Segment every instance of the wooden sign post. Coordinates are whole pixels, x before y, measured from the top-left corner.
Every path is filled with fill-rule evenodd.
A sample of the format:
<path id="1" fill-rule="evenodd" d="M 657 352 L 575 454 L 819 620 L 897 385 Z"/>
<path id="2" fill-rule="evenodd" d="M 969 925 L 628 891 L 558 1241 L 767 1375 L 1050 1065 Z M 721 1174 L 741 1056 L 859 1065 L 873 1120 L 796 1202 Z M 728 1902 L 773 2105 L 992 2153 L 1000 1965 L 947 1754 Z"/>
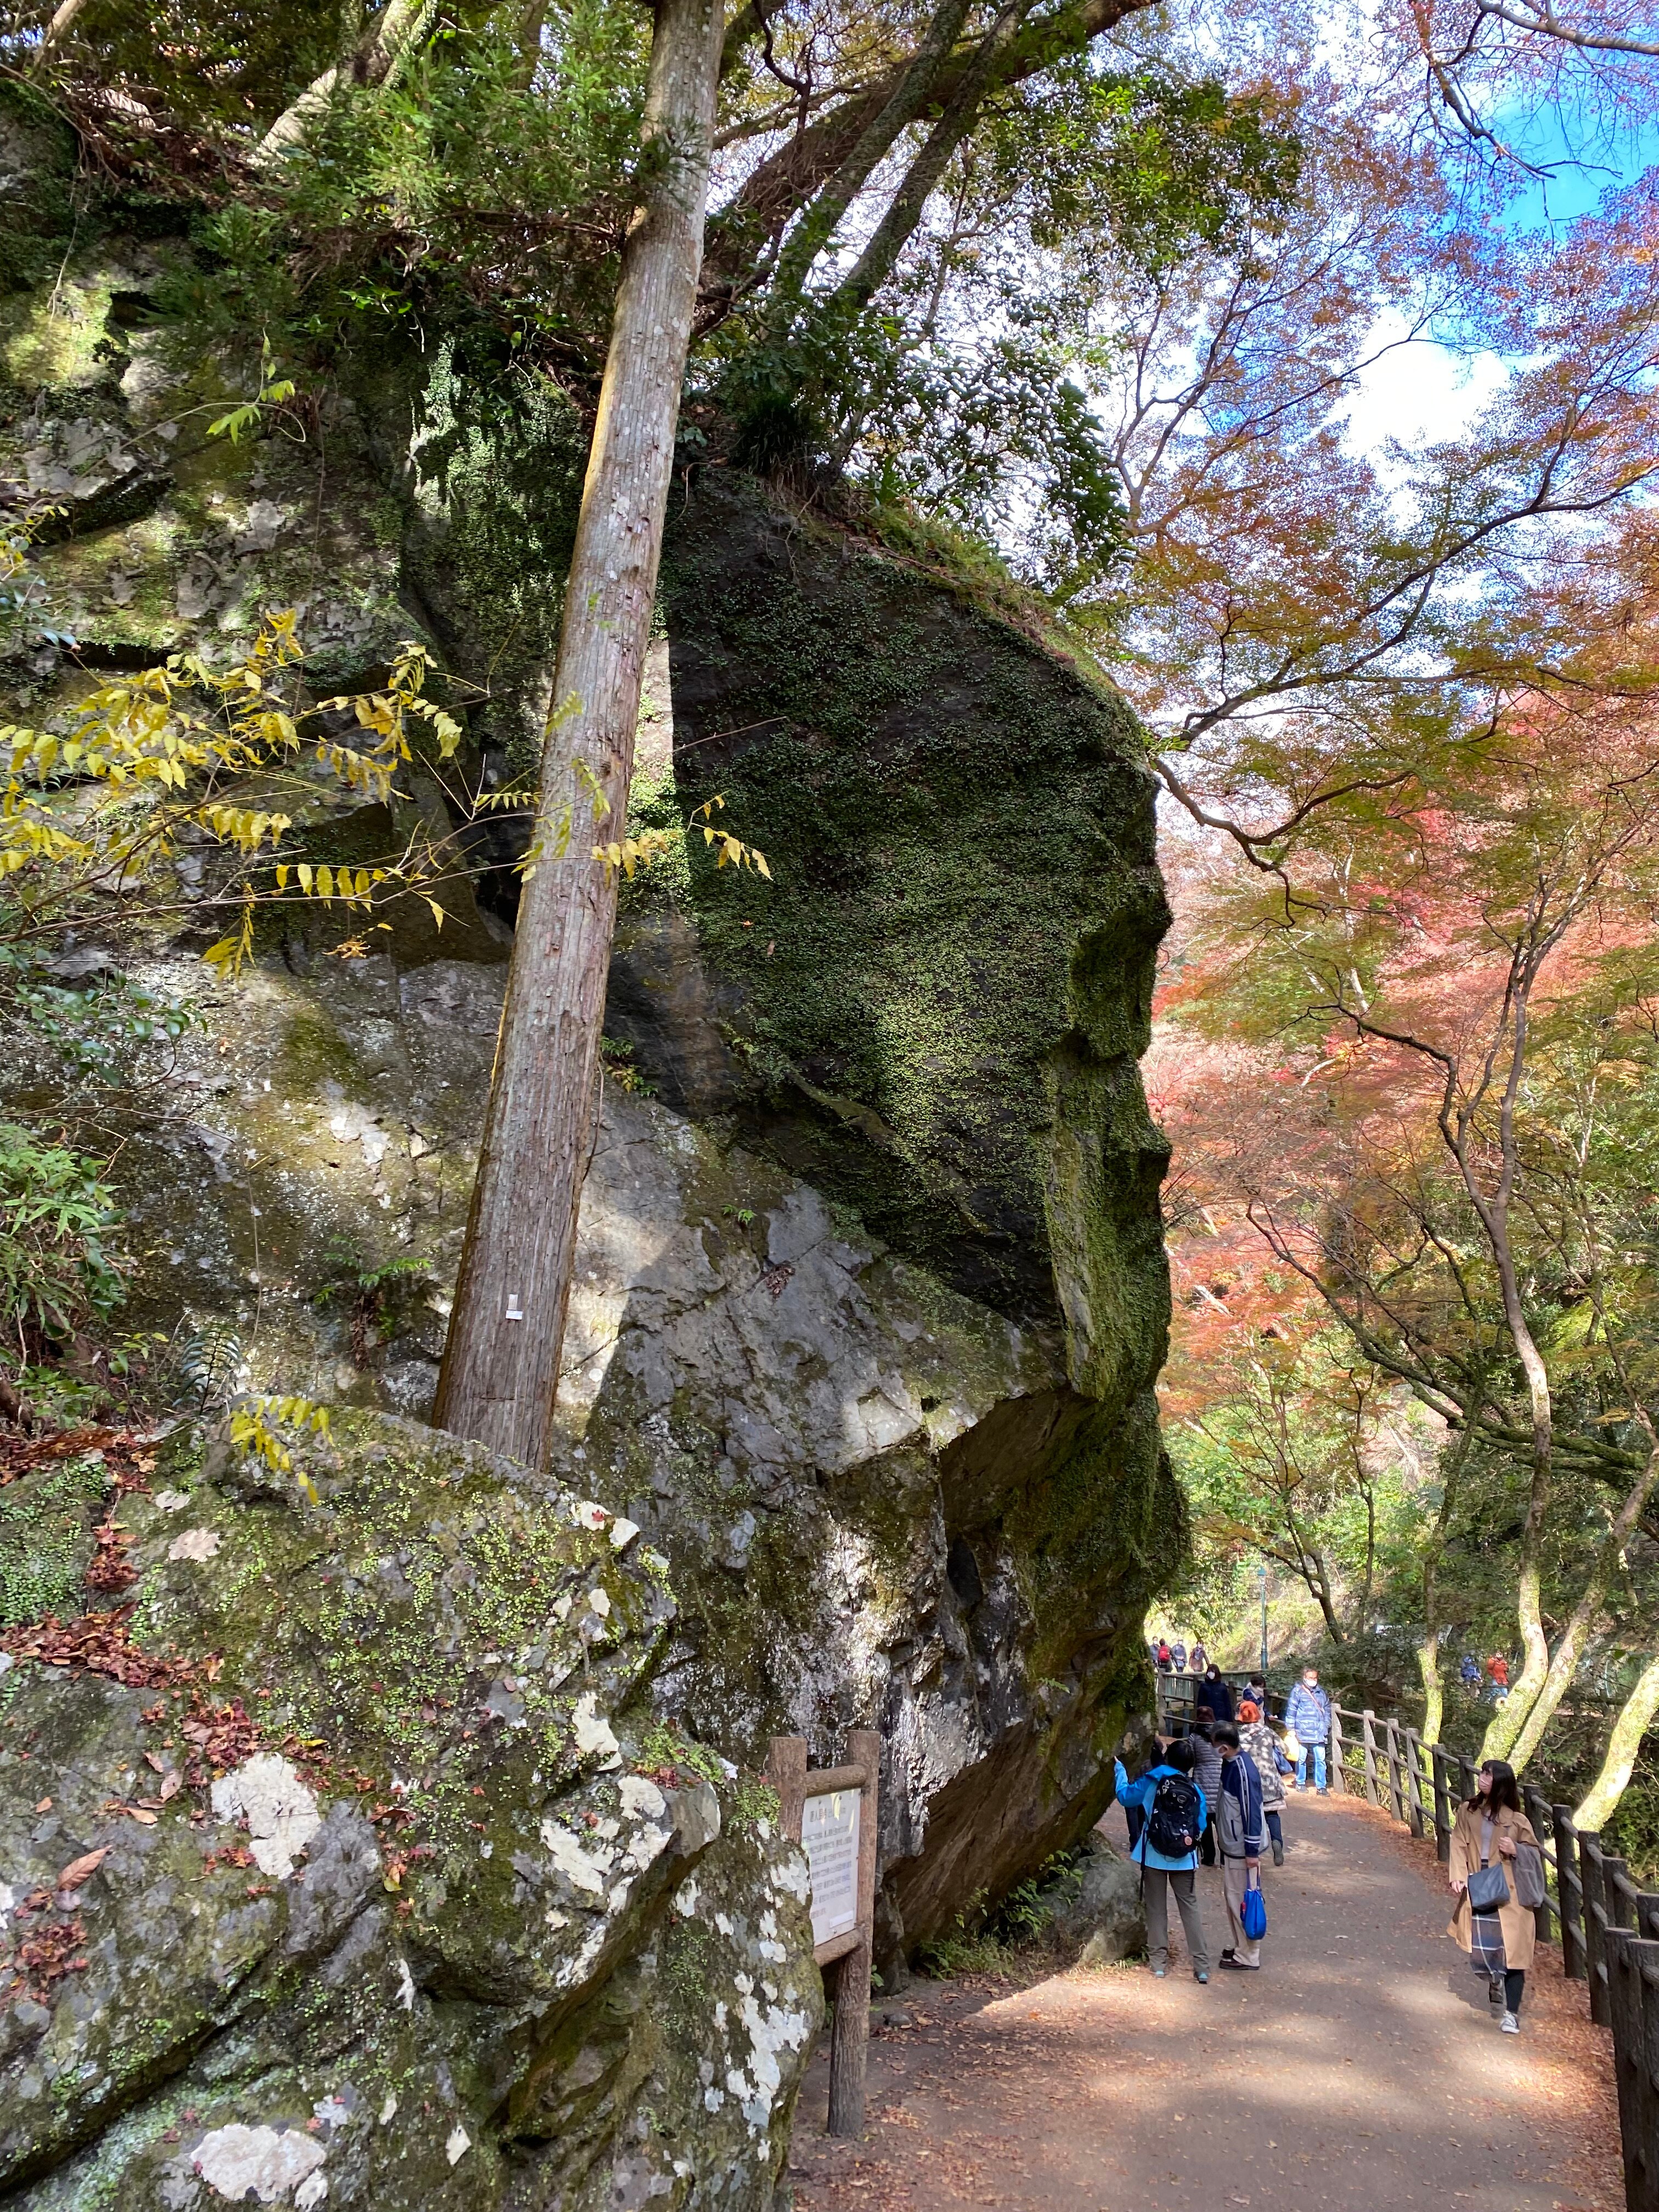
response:
<path id="1" fill-rule="evenodd" d="M 834 2005 L 827 2132 L 833 2136 L 856 2137 L 863 2131 L 869 2017 L 881 1738 L 875 1731 L 851 1731 L 846 1765 L 810 1771 L 805 1738 L 772 1738 L 767 1777 L 779 1793 L 782 1832 L 801 1844 L 808 1857 L 815 1954 Z"/>

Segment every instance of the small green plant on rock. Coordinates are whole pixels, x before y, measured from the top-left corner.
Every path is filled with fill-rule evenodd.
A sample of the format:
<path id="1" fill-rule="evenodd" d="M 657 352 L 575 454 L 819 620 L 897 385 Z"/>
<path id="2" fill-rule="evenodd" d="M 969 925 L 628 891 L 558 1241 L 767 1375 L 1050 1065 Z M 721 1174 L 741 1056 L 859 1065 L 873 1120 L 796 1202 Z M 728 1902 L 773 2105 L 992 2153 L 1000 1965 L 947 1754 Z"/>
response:
<path id="1" fill-rule="evenodd" d="M 17 1123 L 0 1123 L 0 1305 L 25 1355 L 29 1330 L 48 1338 L 66 1338 L 89 1316 L 106 1316 L 125 1296 L 125 1274 L 131 1264 L 118 1245 L 122 1218 L 98 1161 L 62 1145 L 42 1141 Z"/>

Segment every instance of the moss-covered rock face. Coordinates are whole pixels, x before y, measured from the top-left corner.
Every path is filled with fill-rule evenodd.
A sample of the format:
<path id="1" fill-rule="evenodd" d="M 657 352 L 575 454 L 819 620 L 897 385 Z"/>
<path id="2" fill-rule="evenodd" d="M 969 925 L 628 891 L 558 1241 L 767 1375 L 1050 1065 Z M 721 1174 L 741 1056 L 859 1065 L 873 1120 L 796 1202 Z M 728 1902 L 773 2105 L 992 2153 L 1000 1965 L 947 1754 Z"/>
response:
<path id="1" fill-rule="evenodd" d="M 653 1723 L 645 1692 L 675 1616 L 664 1562 L 634 1528 L 568 1489 L 396 1418 L 349 1413 L 300 1456 L 318 1495 L 181 1431 L 149 1458 L 69 1462 L 60 1504 L 80 1498 L 83 1559 L 125 1555 L 123 1612 L 0 1631 L 0 2188 L 32 2210 L 181 2212 L 245 2198 L 379 2212 L 535 2212 L 629 2205 L 770 2204 L 794 2091 L 821 2011 L 799 1853 L 774 1833 L 775 1800 Z M 103 1605 L 94 1589 L 60 1590 L 63 1614 Z M 6 1524 L 6 1577 L 33 1537 Z"/>
<path id="2" fill-rule="evenodd" d="M 1121 702 L 933 573 L 782 509 L 744 478 L 710 470 L 675 511 L 665 574 L 679 801 L 724 795 L 724 821 L 768 854 L 770 884 L 720 868 L 694 838 L 689 894 L 708 1000 L 731 1046 L 716 1078 L 695 1093 L 659 1042 L 647 969 L 622 1009 L 626 1031 L 673 1102 L 699 1114 L 729 1108 L 772 1155 L 856 1208 L 872 1231 L 962 1290 L 1021 1320 L 1069 1323 L 1079 1386 L 1097 1396 L 1150 1377 L 1161 1360 L 1168 1290 L 1155 1199 L 1168 1150 L 1147 1118 L 1134 1063 L 1146 1042 L 1155 946 L 1169 918 L 1156 863 L 1152 787 L 1134 721 Z M 640 899 L 629 941 L 648 963 L 653 909 Z"/>

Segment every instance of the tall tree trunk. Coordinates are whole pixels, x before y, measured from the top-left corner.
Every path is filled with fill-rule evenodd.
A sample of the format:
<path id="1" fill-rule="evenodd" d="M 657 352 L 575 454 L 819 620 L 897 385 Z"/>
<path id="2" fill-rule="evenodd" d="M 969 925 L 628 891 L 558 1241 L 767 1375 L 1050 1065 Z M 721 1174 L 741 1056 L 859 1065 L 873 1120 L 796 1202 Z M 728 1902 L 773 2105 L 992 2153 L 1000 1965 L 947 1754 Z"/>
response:
<path id="1" fill-rule="evenodd" d="M 1425 1700 L 1425 1715 L 1421 1741 L 1426 1748 L 1440 1742 L 1443 1725 L 1444 1694 L 1440 1665 L 1438 1576 L 1462 1474 L 1472 1449 L 1475 1432 L 1473 1420 L 1467 1423 L 1456 1437 L 1443 1472 L 1441 1504 L 1423 1553 L 1423 1632 L 1418 1655 Z"/>
<path id="2" fill-rule="evenodd" d="M 1593 1631 L 1621 1553 L 1659 1480 L 1659 1445 L 1655 1446 L 1638 1481 L 1628 1494 L 1598 1548 L 1592 1571 L 1556 1646 L 1544 1682 L 1510 1752 L 1510 1763 L 1520 1771 L 1538 1747 L 1549 1721 L 1574 1678 L 1585 1641 Z"/>
<path id="3" fill-rule="evenodd" d="M 1572 1817 L 1579 1830 L 1600 1832 L 1616 1808 L 1629 1782 L 1644 1735 L 1659 1707 L 1659 1657 L 1654 1657 L 1646 1666 L 1616 1719 L 1600 1773 Z"/>
<path id="4" fill-rule="evenodd" d="M 701 262 L 723 17 L 716 0 L 658 0 L 643 131 L 665 153 L 627 243 L 570 570 L 542 773 L 536 858 L 524 880 L 495 1071 L 436 1407 L 438 1424 L 537 1467 L 548 1455 L 583 1177 L 586 1168 L 617 892 L 615 874 L 592 858 L 585 819 L 605 808 L 614 836 L 624 823 L 678 416 Z"/>

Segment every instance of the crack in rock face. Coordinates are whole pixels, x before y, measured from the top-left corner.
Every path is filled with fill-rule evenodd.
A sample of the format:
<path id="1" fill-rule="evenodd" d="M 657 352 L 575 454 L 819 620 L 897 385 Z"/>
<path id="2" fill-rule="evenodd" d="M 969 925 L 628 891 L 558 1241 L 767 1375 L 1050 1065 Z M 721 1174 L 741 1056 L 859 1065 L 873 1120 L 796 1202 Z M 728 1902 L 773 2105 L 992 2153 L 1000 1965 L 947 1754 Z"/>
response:
<path id="1" fill-rule="evenodd" d="M 277 2130 L 269 2125 L 249 2126 L 239 2123 L 216 2129 L 204 2137 L 193 2155 L 194 2168 L 220 2197 L 236 2204 L 246 2203 L 251 2192 L 259 2203 L 273 2203 L 297 2189 L 302 2193 L 325 2160 L 325 2147 L 301 2131 Z M 325 2191 L 304 2197 L 307 2206 L 321 2202 Z"/>
<path id="2" fill-rule="evenodd" d="M 212 1810 L 222 1821 L 246 1820 L 252 1853 L 260 1871 L 271 1879 L 286 1880 L 293 1872 L 296 1861 L 322 1825 L 316 1799 L 288 1760 L 271 1753 L 258 1753 L 212 1784 Z"/>

